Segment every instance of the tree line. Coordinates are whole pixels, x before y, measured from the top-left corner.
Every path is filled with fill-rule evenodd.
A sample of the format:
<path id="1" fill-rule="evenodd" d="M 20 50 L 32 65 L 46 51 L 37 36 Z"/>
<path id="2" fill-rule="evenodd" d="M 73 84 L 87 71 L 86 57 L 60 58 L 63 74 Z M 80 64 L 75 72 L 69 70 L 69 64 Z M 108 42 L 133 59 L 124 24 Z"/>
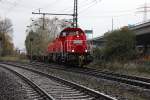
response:
<path id="1" fill-rule="evenodd" d="M 13 31 L 13 27 L 11 26 L 13 26 L 11 20 L 7 18 L 0 18 L 0 56 L 4 56 L 11 55 L 14 53 L 14 46 L 12 40 L 13 34 L 12 36 Z"/>
<path id="2" fill-rule="evenodd" d="M 47 47 L 50 41 L 51 43 L 59 34 L 61 30 L 67 27 L 70 27 L 71 25 L 72 24 L 68 22 L 67 23 L 65 19 L 51 18 L 53 19 L 47 18 L 46 19 L 45 17 L 44 22 L 42 18 L 39 18 L 32 20 L 30 24 L 27 28 L 26 33 L 27 34 L 25 42 L 26 50 L 28 55 L 37 55 L 35 56 L 41 55 L 45 55 L 47 51 Z"/>
<path id="3" fill-rule="evenodd" d="M 134 32 L 128 29 L 128 27 L 122 27 L 124 28 L 113 30 L 115 31 L 110 31 L 105 33 L 104 36 L 104 40 L 106 41 L 104 47 L 102 48 L 96 48 L 94 49 L 94 53 L 95 59 L 103 61 L 113 62 L 117 61 L 118 62 L 127 62 L 132 60 L 136 58 L 137 53 L 136 48 L 136 36 Z"/>

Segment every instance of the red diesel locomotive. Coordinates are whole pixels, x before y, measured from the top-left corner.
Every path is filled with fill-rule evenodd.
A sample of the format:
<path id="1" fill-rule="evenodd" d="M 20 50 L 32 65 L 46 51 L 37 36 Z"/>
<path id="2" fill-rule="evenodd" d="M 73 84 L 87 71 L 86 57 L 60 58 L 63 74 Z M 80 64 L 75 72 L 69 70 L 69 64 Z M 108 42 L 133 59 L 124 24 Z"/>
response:
<path id="1" fill-rule="evenodd" d="M 90 53 L 91 49 L 91 45 L 88 45 L 86 38 L 85 32 L 82 29 L 78 28 L 66 28 L 60 33 L 59 37 L 56 38 L 53 42 L 49 43 L 47 50 L 47 59 L 50 61 L 52 61 L 60 63 L 71 64 L 81 66 L 85 65 L 91 62 L 92 61 L 92 57 Z"/>

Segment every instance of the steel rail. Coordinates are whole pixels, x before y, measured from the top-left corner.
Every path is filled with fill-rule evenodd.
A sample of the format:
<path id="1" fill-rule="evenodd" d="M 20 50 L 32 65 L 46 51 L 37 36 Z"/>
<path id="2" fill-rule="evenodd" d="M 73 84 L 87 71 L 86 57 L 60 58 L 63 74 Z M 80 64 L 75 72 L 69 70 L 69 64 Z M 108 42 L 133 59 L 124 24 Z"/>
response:
<path id="1" fill-rule="evenodd" d="M 25 81 L 23 82 L 25 82 L 31 86 L 34 90 L 46 100 L 56 100 L 44 90 L 37 85 L 29 79 L 17 72 L 7 67 L 0 65 L 0 67 L 1 67 L 8 70 L 18 76 L 23 80 Z"/>
<path id="2" fill-rule="evenodd" d="M 50 67 L 50 68 L 62 70 L 74 72 L 88 75 L 93 76 L 99 78 L 101 78 L 109 80 L 116 81 L 122 83 L 128 84 L 129 85 L 136 86 L 146 89 L 150 89 L 150 79 L 148 78 L 136 76 L 127 75 L 115 73 L 106 71 L 97 70 L 89 68 L 68 68 L 67 66 L 67 68 L 64 66 L 59 67 L 55 66 L 57 67 Z M 39 64 L 33 63 L 35 64 L 31 64 L 33 65 L 40 66 Z M 44 66 L 48 67 L 48 65 L 42 64 Z"/>
<path id="3" fill-rule="evenodd" d="M 117 100 L 117 99 L 112 97 L 108 95 L 106 95 L 97 91 L 94 90 L 78 84 L 64 79 L 56 77 L 57 76 L 53 76 L 40 71 L 35 70 L 35 69 L 23 67 L 24 66 L 19 65 L 4 63 L 7 65 L 9 65 L 24 69 L 30 71 L 35 72 L 33 73 L 37 73 L 41 75 L 46 76 L 46 77 L 56 81 L 59 82 L 60 82 L 66 85 L 74 88 L 75 89 L 82 91 L 82 92 L 87 94 L 93 97 L 97 100 Z"/>

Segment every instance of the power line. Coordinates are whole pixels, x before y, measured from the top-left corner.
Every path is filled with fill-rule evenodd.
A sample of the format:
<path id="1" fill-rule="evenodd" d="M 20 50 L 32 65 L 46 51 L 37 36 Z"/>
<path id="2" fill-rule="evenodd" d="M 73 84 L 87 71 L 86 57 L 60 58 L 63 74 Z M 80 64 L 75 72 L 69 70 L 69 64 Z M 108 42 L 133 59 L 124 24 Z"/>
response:
<path id="1" fill-rule="evenodd" d="M 43 15 L 43 30 L 44 28 L 44 23 L 45 15 L 62 15 L 73 16 L 73 27 L 76 27 L 77 29 L 78 25 L 78 0 L 74 0 L 74 9 L 73 14 L 65 14 L 51 13 L 41 13 L 39 9 L 39 13 L 32 12 L 32 14 L 36 14 Z"/>
<path id="2" fill-rule="evenodd" d="M 61 15 L 74 16 L 74 14 L 62 14 L 50 13 L 41 13 L 40 9 L 38 13 L 32 12 L 32 14 L 44 15 L 43 16 L 42 20 L 43 18 L 43 31 L 45 28 L 45 15 Z"/>
<path id="3" fill-rule="evenodd" d="M 16 8 L 19 3 L 18 4 L 18 0 L 17 0 L 13 2 L 5 1 L 8 3 L 12 5 L 12 6 L 8 8 L 7 12 L 4 14 L 7 14 L 13 11 L 14 9 L 15 8 Z"/>
<path id="4" fill-rule="evenodd" d="M 143 6 L 137 9 L 139 9 L 137 12 L 145 14 L 143 16 L 143 20 L 144 22 L 147 21 L 147 15 L 149 11 L 150 13 L 150 9 L 147 8 L 150 8 L 150 6 L 148 6 L 146 2 L 145 2 L 144 6 Z M 141 11 L 141 9 L 142 9 L 142 10 Z"/>
<path id="5" fill-rule="evenodd" d="M 124 14 L 112 15 L 98 15 L 86 16 L 84 15 L 79 17 L 82 18 L 86 18 L 84 17 L 88 18 L 88 17 L 96 19 L 94 18 L 112 18 L 113 15 L 113 18 L 117 17 L 128 16 L 129 16 L 133 13 L 127 13 L 129 14 Z"/>
<path id="6" fill-rule="evenodd" d="M 3 6 L 5 6 L 3 7 L 5 10 L 4 12 L 5 12 L 5 15 L 7 15 L 8 13 L 12 12 L 15 8 L 21 7 L 21 8 L 27 8 L 25 5 L 21 5 L 21 2 L 23 2 L 23 0 L 16 0 L 12 2 L 8 0 L 5 0 L 6 1 L 2 0 Z M 5 7 L 5 8 L 4 7 Z"/>
<path id="7" fill-rule="evenodd" d="M 52 8 L 54 6 L 59 5 L 57 4 L 63 1 L 64 0 L 62 0 L 58 2 L 58 0 L 54 0 L 54 1 L 41 7 L 39 7 L 43 9 Z M 56 10 L 56 9 L 55 8 L 55 10 Z"/>
<path id="8" fill-rule="evenodd" d="M 54 1 L 41 7 L 43 9 L 45 9 L 53 6 L 59 3 L 57 3 L 58 1 L 59 0 L 54 0 Z"/>
<path id="9" fill-rule="evenodd" d="M 42 14 L 49 15 L 64 15 L 73 16 L 73 14 L 62 14 L 50 13 L 40 13 L 42 12 L 38 13 L 32 12 L 32 14 L 40 14 L 44 15 Z"/>
<path id="10" fill-rule="evenodd" d="M 99 2 L 96 0 L 91 0 L 93 1 L 89 3 L 91 4 L 85 7 L 83 7 L 85 8 L 78 13 L 81 13 L 88 9 L 92 7 L 97 3 Z M 98 0 L 100 1 L 102 0 Z"/>
<path id="11" fill-rule="evenodd" d="M 93 1 L 89 0 L 84 0 L 83 2 L 82 0 L 78 6 L 78 8 L 82 9 L 88 7 L 86 6 L 91 5 L 91 3 L 95 2 L 98 0 L 93 0 L 95 1 L 91 0 Z M 65 11 L 66 12 L 70 12 L 74 10 L 70 7 L 72 6 L 70 6 L 65 8 L 61 10 L 60 11 L 60 12 Z M 91 1 L 90 3 L 87 1 Z"/>
<path id="12" fill-rule="evenodd" d="M 74 10 L 74 7 L 73 9 L 71 5 L 69 5 L 69 6 L 59 11 L 60 12 L 70 12 Z M 85 0 L 79 3 L 83 4 L 81 3 L 85 2 L 84 3 L 89 0 Z M 80 9 L 80 4 L 79 7 Z"/>
<path id="13" fill-rule="evenodd" d="M 90 8 L 94 5 L 96 4 L 94 3 L 92 4 L 88 5 L 90 6 L 84 7 L 85 8 L 78 13 L 81 13 Z"/>

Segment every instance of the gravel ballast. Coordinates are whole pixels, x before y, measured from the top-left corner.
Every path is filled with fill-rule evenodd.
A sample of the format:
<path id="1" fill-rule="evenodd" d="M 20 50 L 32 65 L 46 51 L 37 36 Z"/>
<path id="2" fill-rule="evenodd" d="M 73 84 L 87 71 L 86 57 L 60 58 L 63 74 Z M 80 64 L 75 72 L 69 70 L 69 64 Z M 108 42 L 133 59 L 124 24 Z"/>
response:
<path id="1" fill-rule="evenodd" d="M 29 66 L 31 69 L 31 67 L 41 71 L 46 72 L 55 76 L 78 83 L 79 84 L 81 84 L 90 88 L 92 88 L 99 91 L 112 96 L 113 97 L 115 97 L 120 100 L 149 100 L 150 96 L 150 90 L 148 90 L 136 87 L 122 83 L 120 83 L 113 81 L 102 79 L 91 76 L 86 75 L 72 72 L 69 72 L 61 70 L 53 69 L 49 66 L 50 67 L 34 66 Z"/>
<path id="2" fill-rule="evenodd" d="M 24 83 L 21 81 L 19 77 L 17 77 L 10 72 L 0 67 L 0 100 L 30 100 L 28 97 L 24 87 Z"/>

